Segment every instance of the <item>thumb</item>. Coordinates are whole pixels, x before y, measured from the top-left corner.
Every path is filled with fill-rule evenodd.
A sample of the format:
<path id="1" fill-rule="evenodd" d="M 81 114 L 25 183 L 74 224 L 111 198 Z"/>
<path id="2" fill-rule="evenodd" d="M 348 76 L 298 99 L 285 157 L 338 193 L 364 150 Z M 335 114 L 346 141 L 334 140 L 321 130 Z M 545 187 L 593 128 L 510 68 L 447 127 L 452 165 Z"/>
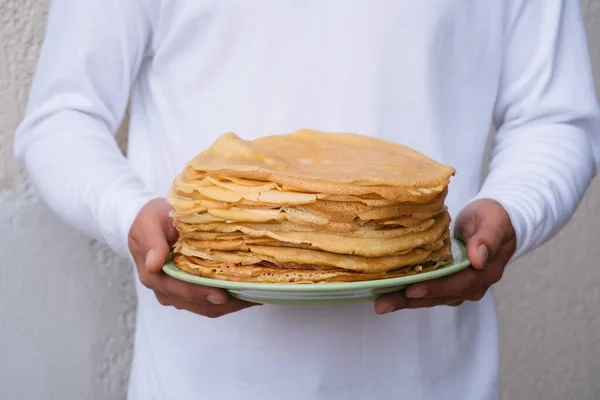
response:
<path id="1" fill-rule="evenodd" d="M 151 243 L 148 249 L 145 254 L 144 261 L 144 266 L 149 273 L 155 274 L 160 272 L 163 266 L 167 260 L 169 256 L 170 252 L 169 247 L 164 237 L 160 239 L 157 235 L 150 243 Z"/>
<path id="2" fill-rule="evenodd" d="M 488 261 L 494 257 L 499 251 L 504 241 L 506 241 L 512 228 L 508 214 L 498 202 L 488 199 L 481 199 L 473 202 L 460 212 L 455 227 L 455 235 L 466 243 L 467 253 L 468 258 L 474 268 L 480 270 L 484 268 Z"/>
<path id="3" fill-rule="evenodd" d="M 173 231 L 172 224 L 169 217 L 169 208 L 167 203 L 157 199 L 156 202 L 154 200 L 147 204 L 138 216 L 131 229 L 131 240 L 137 244 L 135 251 L 136 261 L 140 267 L 144 267 L 149 273 L 155 274 L 160 272 L 170 253 L 170 244 L 173 240 Z"/>

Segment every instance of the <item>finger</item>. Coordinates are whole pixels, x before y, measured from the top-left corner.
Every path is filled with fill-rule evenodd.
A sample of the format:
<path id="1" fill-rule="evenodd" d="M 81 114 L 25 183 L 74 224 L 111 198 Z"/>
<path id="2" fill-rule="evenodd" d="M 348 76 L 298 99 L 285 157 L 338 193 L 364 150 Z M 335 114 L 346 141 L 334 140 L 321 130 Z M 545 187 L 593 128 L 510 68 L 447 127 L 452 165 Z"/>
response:
<path id="1" fill-rule="evenodd" d="M 185 310 L 204 316 L 211 318 L 216 318 L 251 307 L 257 306 L 261 304 L 247 302 L 233 297 L 227 304 L 219 305 L 211 305 L 192 303 L 173 298 L 160 293 L 156 293 L 156 296 L 159 303 L 165 306 L 172 306 L 180 310 Z"/>
<path id="2" fill-rule="evenodd" d="M 503 249 L 497 255 L 496 259 L 489 262 L 488 266 L 482 271 L 469 268 L 453 275 L 425 282 L 412 285 L 406 288 L 405 293 L 405 297 L 414 299 L 423 298 L 431 298 L 464 297 L 471 300 L 465 293 L 472 293 L 478 291 L 483 291 L 483 293 L 491 286 L 498 282 L 502 277 L 506 261 Z M 475 301 L 480 300 L 478 297 Z"/>
<path id="3" fill-rule="evenodd" d="M 234 299 L 225 291 L 221 289 L 202 286 L 192 284 L 175 279 L 166 275 L 161 276 L 161 281 L 155 289 L 159 291 L 180 300 L 193 303 L 202 304 L 224 305 L 228 303 Z"/>
<path id="4" fill-rule="evenodd" d="M 417 299 L 422 298 L 442 298 L 458 296 L 466 292 L 472 287 L 484 285 L 482 280 L 484 276 L 482 272 L 472 268 L 468 268 L 455 274 L 425 282 L 415 284 L 410 286 L 404 291 L 407 298 Z"/>
<path id="5" fill-rule="evenodd" d="M 473 268 L 480 270 L 484 269 L 489 259 L 495 255 L 500 246 L 500 240 L 495 231 L 489 228 L 480 228 L 475 235 L 466 242 L 467 248 L 467 257 L 470 261 Z"/>
<path id="6" fill-rule="evenodd" d="M 163 227 L 169 248 L 170 248 L 174 245 L 177 240 L 179 236 L 179 234 L 175 226 L 171 217 L 169 216 L 170 217 L 164 219 L 163 226 Z"/>
<path id="7" fill-rule="evenodd" d="M 484 288 L 476 288 L 470 291 L 464 295 L 464 299 L 470 301 L 475 302 L 480 301 L 484 297 L 486 293 L 488 288 L 486 287 Z"/>
<path id="8" fill-rule="evenodd" d="M 155 199 L 146 205 L 142 210 L 143 215 L 134 224 L 130 232 L 130 239 L 133 244 L 133 249 L 132 254 L 139 268 L 144 268 L 150 273 L 160 273 L 162 267 L 168 258 L 170 251 L 170 242 L 176 238 L 176 230 L 172 225 L 172 221 L 169 215 L 171 207 L 167 202 L 162 199 Z"/>
<path id="9" fill-rule="evenodd" d="M 508 215 L 503 207 L 495 201 L 487 199 L 475 201 L 462 210 L 457 219 L 455 230 L 455 235 L 465 241 L 467 245 L 467 255 L 474 269 L 483 269 L 489 259 L 493 258 L 500 249 L 503 243 L 509 239 L 512 229 Z"/>
<path id="10" fill-rule="evenodd" d="M 406 297 L 402 292 L 398 292 L 391 294 L 382 296 L 376 300 L 374 307 L 375 312 L 381 315 L 400 310 L 405 309 L 428 308 L 437 306 L 446 305 L 462 302 L 464 299 L 460 297 L 436 298 L 411 299 Z"/>
<path id="11" fill-rule="evenodd" d="M 149 245 L 152 246 L 147 250 L 143 265 L 143 267 L 147 273 L 152 274 L 160 274 L 164 265 L 168 258 L 170 253 L 170 248 L 167 241 L 166 237 L 163 233 L 163 235 L 159 240 L 158 235 L 153 238 L 156 241 Z"/>
<path id="12" fill-rule="evenodd" d="M 142 284 L 147 287 L 167 297 L 181 301 L 199 304 L 207 304 L 220 305 L 228 303 L 231 299 L 227 292 L 221 289 L 197 285 L 178 280 L 165 274 L 150 274 L 142 270 L 139 277 Z"/>

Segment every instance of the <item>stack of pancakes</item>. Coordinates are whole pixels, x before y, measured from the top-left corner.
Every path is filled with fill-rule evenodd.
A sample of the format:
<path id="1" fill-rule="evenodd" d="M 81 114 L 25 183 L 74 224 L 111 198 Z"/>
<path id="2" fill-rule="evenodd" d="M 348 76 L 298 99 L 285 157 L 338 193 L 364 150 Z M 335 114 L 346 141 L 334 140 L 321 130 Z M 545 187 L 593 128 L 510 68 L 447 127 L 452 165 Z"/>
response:
<path id="1" fill-rule="evenodd" d="M 207 150 L 196 156 L 175 180 L 167 198 L 174 209 L 172 215 L 179 238 L 173 250 L 174 261 L 180 269 L 199 276 L 230 281 L 274 283 L 315 283 L 360 281 L 412 275 L 434 269 L 451 262 L 449 225 L 450 217 L 444 204 L 450 179 L 455 171 L 403 145 L 360 135 L 302 130 L 290 134 L 264 137 L 253 141 L 246 141 L 231 133 L 224 134 Z"/>

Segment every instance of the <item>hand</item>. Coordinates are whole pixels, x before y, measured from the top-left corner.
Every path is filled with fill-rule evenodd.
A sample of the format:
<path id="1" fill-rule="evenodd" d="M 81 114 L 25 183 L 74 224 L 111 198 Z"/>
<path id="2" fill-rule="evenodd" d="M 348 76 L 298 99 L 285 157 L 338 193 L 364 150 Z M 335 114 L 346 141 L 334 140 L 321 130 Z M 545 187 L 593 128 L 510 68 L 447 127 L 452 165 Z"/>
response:
<path id="1" fill-rule="evenodd" d="M 160 304 L 188 311 L 211 318 L 215 318 L 256 305 L 230 297 L 226 292 L 220 289 L 200 286 L 184 282 L 173 278 L 167 275 L 162 271 L 162 267 L 168 258 L 172 244 L 176 241 L 178 234 L 169 215 L 171 207 L 164 199 L 154 199 L 145 205 L 136 218 L 129 233 L 129 248 L 135 261 L 141 283 L 153 291 Z"/>
<path id="2" fill-rule="evenodd" d="M 498 282 L 502 277 L 505 266 L 514 253 L 516 246 L 516 239 L 514 230 L 508 214 L 498 202 L 488 199 L 481 199 L 471 203 L 459 214 L 455 226 L 455 236 L 465 241 L 467 249 L 467 256 L 471 263 L 470 267 L 458 273 L 442 278 L 415 284 L 408 287 L 405 291 L 382 296 L 375 302 L 375 310 L 379 315 L 402 309 L 430 307 L 441 305 L 458 306 L 466 300 L 471 301 L 479 301 L 485 294 L 490 286 Z"/>

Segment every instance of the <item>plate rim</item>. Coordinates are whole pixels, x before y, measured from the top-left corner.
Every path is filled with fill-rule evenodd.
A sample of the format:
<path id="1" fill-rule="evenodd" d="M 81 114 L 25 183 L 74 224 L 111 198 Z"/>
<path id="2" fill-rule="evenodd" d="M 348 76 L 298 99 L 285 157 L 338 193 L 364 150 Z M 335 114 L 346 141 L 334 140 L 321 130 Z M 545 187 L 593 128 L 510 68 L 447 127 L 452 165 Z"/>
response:
<path id="1" fill-rule="evenodd" d="M 293 292 L 323 292 L 353 290 L 375 289 L 406 285 L 444 277 L 462 271 L 471 265 L 467 255 L 465 243 L 459 239 L 451 237 L 453 256 L 460 255 L 461 261 L 457 263 L 424 273 L 401 277 L 355 282 L 321 283 L 306 284 L 284 283 L 261 283 L 228 281 L 202 277 L 181 270 L 169 259 L 162 268 L 163 272 L 172 277 L 189 283 L 228 290 L 239 290 Z"/>

